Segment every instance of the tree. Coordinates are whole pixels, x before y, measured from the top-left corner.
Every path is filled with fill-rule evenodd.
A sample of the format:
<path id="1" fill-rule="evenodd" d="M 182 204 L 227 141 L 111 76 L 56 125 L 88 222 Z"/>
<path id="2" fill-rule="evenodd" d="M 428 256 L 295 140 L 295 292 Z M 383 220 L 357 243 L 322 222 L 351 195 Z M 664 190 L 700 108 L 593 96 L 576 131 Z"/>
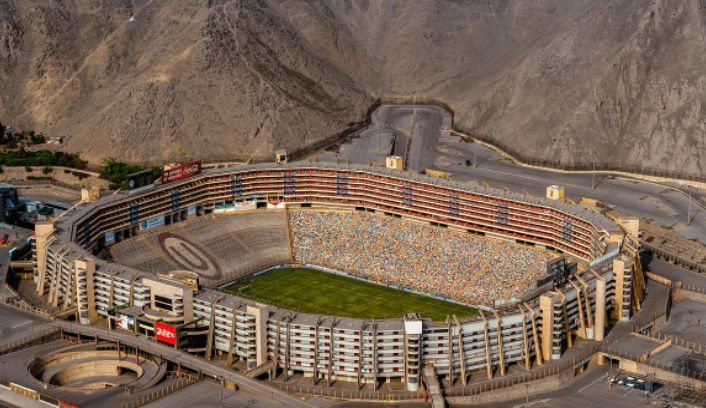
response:
<path id="1" fill-rule="evenodd" d="M 53 165 L 56 161 L 56 156 L 51 151 L 47 150 L 42 150 L 36 153 L 34 160 L 34 165 L 39 166 L 48 166 Z"/>
<path id="2" fill-rule="evenodd" d="M 152 179 L 154 180 L 158 179 L 161 175 L 162 171 L 160 167 L 158 166 L 152 166 Z"/>

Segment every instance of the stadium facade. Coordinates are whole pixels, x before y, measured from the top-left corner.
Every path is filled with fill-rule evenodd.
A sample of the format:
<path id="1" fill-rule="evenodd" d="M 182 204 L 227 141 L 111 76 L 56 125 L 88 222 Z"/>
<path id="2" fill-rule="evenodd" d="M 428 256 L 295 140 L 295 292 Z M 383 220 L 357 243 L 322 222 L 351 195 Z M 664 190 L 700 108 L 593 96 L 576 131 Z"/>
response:
<path id="1" fill-rule="evenodd" d="M 227 356 L 229 363 L 244 359 L 251 374 L 282 372 L 287 376 L 299 372 L 318 378 L 364 383 L 382 379 L 405 381 L 409 390 L 418 390 L 422 366 L 433 363 L 436 373 L 462 379 L 463 384 L 472 370 L 486 370 L 490 377 L 496 370 L 503 376 L 509 363 L 529 365 L 560 358 L 577 336 L 601 340 L 609 317 L 626 321 L 640 306 L 644 289 L 637 249 L 637 220 L 614 220 L 578 205 L 389 169 L 350 165 L 290 164 L 259 164 L 209 169 L 197 176 L 130 194 L 117 194 L 77 205 L 55 222 L 37 224 L 34 247 L 36 291 L 56 308 L 76 311 L 77 320 L 88 325 L 102 318 L 110 318 L 111 326 L 142 333 L 177 348 L 211 358 L 215 353 Z M 562 279 L 543 280 L 531 298 L 516 299 L 512 306 L 484 312 L 476 318 L 459 319 L 452 315 L 443 322 L 434 322 L 412 313 L 399 319 L 369 320 L 298 313 L 213 290 L 216 286 L 244 277 L 223 275 L 182 243 L 183 257 L 195 267 L 160 275 L 107 261 L 97 256 L 107 247 L 169 225 L 217 212 L 285 212 L 294 208 L 361 211 L 527 245 L 565 254 L 587 266 Z M 269 267 L 296 262 L 289 256 L 270 259 L 249 275 Z"/>

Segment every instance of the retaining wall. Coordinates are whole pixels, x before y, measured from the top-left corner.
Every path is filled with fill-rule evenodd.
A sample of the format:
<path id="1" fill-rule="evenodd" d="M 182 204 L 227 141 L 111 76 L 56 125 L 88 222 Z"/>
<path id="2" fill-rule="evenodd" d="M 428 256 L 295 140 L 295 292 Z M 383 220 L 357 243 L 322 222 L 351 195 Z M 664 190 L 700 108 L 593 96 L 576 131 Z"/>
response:
<path id="1" fill-rule="evenodd" d="M 92 187 L 96 187 L 100 189 L 108 189 L 110 183 L 107 179 L 102 179 L 98 173 L 83 170 L 79 170 L 65 167 L 52 167 L 52 171 L 47 174 L 42 173 L 42 167 L 31 167 L 33 171 L 27 172 L 24 167 L 16 167 L 4 166 L 3 171 L 0 175 L 0 181 L 12 183 L 13 180 L 27 181 L 27 176 L 44 177 L 50 177 L 58 182 L 75 185 L 88 188 Z"/>

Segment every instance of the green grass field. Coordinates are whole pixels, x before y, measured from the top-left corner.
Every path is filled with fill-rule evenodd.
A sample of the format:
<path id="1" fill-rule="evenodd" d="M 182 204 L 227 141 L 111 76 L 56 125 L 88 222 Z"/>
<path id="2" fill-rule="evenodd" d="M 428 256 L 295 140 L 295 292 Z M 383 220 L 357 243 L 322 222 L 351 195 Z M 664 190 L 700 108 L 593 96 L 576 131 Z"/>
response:
<path id="1" fill-rule="evenodd" d="M 242 294 L 270 304 L 307 313 L 377 319 L 401 317 L 410 311 L 417 312 L 423 317 L 431 318 L 435 321 L 443 321 L 446 317 L 454 314 L 459 318 L 477 315 L 479 311 L 475 309 L 403 291 L 377 285 L 317 270 L 302 268 L 288 268 L 273 271 L 248 281 L 229 286 L 225 291 L 237 295 L 240 288 L 245 288 Z"/>

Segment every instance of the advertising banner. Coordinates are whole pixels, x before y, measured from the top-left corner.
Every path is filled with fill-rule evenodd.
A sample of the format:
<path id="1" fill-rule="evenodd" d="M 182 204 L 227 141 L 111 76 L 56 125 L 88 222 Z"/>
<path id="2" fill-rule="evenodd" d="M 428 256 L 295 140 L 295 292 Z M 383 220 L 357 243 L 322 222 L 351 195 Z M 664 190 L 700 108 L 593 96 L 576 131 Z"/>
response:
<path id="1" fill-rule="evenodd" d="M 237 211 L 241 211 L 251 209 L 256 209 L 256 202 L 254 201 L 244 201 L 242 202 L 236 202 L 235 205 Z"/>
<path id="2" fill-rule="evenodd" d="M 115 239 L 115 235 L 114 231 L 109 231 L 105 233 L 105 243 L 108 244 L 114 243 Z"/>
<path id="3" fill-rule="evenodd" d="M 140 222 L 139 227 L 141 231 L 155 227 L 159 226 L 164 225 L 164 217 L 165 216 L 161 215 Z"/>
<path id="4" fill-rule="evenodd" d="M 115 325 L 116 329 L 120 329 L 134 333 L 135 331 L 135 321 L 134 317 L 126 315 L 120 315 L 115 317 Z"/>
<path id="5" fill-rule="evenodd" d="M 229 202 L 222 204 L 218 204 L 215 206 L 214 213 L 221 213 L 234 212 L 235 210 L 235 206 L 233 202 Z"/>
<path id="6" fill-rule="evenodd" d="M 188 215 L 195 215 L 196 213 L 196 206 L 194 205 L 192 205 L 188 207 Z"/>
<path id="7" fill-rule="evenodd" d="M 160 323 L 161 322 L 156 322 L 155 325 L 156 339 L 163 342 L 174 345 L 176 344 L 176 331 L 174 327 Z"/>
<path id="8" fill-rule="evenodd" d="M 267 208 L 270 209 L 277 209 L 284 208 L 284 200 L 274 199 L 268 199 L 267 204 Z"/>
<path id="9" fill-rule="evenodd" d="M 162 183 L 165 184 L 173 182 L 189 177 L 200 174 L 202 169 L 201 162 L 193 162 L 188 164 L 183 165 L 167 170 L 162 173 Z"/>

